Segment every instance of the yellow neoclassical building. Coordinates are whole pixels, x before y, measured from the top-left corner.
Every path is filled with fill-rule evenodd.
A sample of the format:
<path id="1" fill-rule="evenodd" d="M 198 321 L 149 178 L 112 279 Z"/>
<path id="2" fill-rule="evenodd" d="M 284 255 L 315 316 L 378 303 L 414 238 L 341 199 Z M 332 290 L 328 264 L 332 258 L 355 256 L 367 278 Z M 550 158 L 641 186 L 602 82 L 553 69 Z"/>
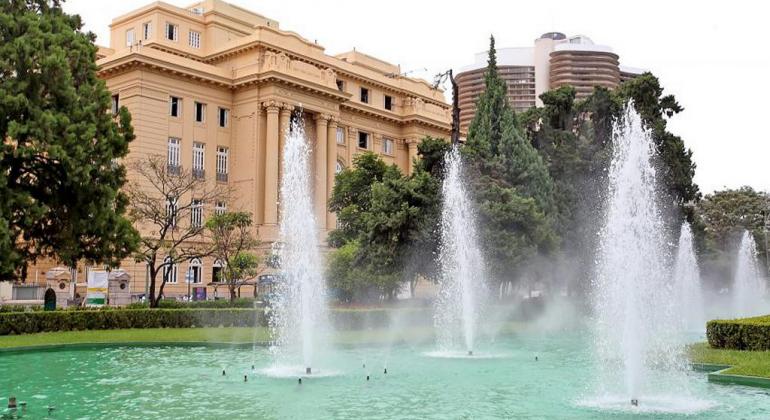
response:
<path id="1" fill-rule="evenodd" d="M 168 165 L 188 168 L 213 183 L 227 185 L 235 191 L 233 202 L 221 204 L 253 214 L 260 240 L 270 243 L 278 235 L 280 163 L 283 140 L 294 111 L 301 108 L 308 140 L 312 145 L 314 203 L 321 236 L 335 225 L 335 216 L 327 211 L 327 201 L 333 187 L 335 173 L 351 164 L 355 155 L 370 150 L 409 174 L 418 144 L 425 136 L 448 137 L 451 126 L 451 111 L 442 92 L 425 81 L 402 76 L 399 67 L 354 50 L 333 56 L 326 54 L 323 47 L 291 31 L 282 30 L 277 22 L 246 9 L 217 0 L 207 0 L 182 8 L 158 1 L 112 20 L 109 48 L 100 48 L 97 62 L 99 74 L 113 94 L 113 106 L 125 106 L 131 112 L 136 138 L 130 148 L 129 160 L 153 154 L 168 156 Z M 164 294 L 168 296 L 184 296 L 190 291 L 200 297 L 212 295 L 211 282 L 218 267 L 217 262 L 204 260 L 174 267 Z M 136 294 L 145 292 L 145 267 L 130 260 L 126 260 L 122 268 L 131 276 L 131 291 Z M 53 265 L 40 264 L 30 270 L 28 276 L 42 280 Z M 184 273 L 193 273 L 190 285 Z M 83 267 L 78 282 L 85 278 Z"/>

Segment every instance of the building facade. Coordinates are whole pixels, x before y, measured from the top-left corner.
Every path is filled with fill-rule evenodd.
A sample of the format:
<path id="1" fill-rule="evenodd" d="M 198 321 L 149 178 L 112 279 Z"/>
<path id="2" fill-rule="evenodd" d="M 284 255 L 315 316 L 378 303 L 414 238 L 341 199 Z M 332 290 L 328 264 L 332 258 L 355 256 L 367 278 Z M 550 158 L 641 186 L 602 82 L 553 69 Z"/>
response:
<path id="1" fill-rule="evenodd" d="M 448 137 L 451 126 L 451 110 L 442 93 L 425 81 L 401 76 L 399 67 L 354 50 L 334 56 L 326 54 L 323 47 L 291 31 L 281 30 L 277 21 L 219 0 L 207 0 L 182 8 L 158 1 L 112 20 L 110 46 L 98 51 L 98 72 L 112 93 L 114 106 L 126 106 L 131 113 L 136 138 L 130 147 L 129 160 L 154 155 L 167 156 L 169 167 L 183 167 L 206 179 L 212 186 L 227 186 L 236 192 L 231 202 L 216 204 L 217 209 L 202 209 L 204 219 L 212 211 L 230 209 L 252 213 L 258 238 L 265 244 L 278 239 L 280 164 L 283 144 L 291 118 L 302 118 L 312 150 L 314 200 L 320 238 L 336 226 L 335 215 L 327 211 L 327 201 L 332 191 L 335 174 L 350 165 L 357 153 L 374 152 L 406 173 L 411 173 L 419 142 L 426 136 Z M 167 297 L 191 294 L 210 297 L 217 285 L 212 283 L 221 264 L 205 258 L 174 267 L 164 293 Z M 146 277 L 144 265 L 127 259 L 121 268 L 131 275 L 131 289 L 134 294 L 145 292 Z M 29 277 L 40 277 L 55 264 L 32 266 Z M 139 228 L 142 235 L 152 235 L 150 231 Z M 79 282 L 86 277 L 81 268 Z M 227 294 L 222 286 L 219 296 Z"/>
<path id="2" fill-rule="evenodd" d="M 522 112 L 534 106 L 543 106 L 539 96 L 546 91 L 567 85 L 575 86 L 577 99 L 583 99 L 591 94 L 595 86 L 601 86 L 612 89 L 624 81 L 642 74 L 644 70 L 619 65 L 619 56 L 608 46 L 594 44 L 590 38 L 581 35 L 570 37 L 558 32 L 549 32 L 536 39 L 533 47 L 503 48 L 497 50 L 497 66 L 501 77 L 507 84 L 509 102 L 516 112 Z M 462 68 L 456 77 L 458 85 L 461 131 L 466 132 L 475 113 L 477 99 L 484 90 L 484 74 L 487 64 L 488 52 L 477 53 L 473 64 Z"/>

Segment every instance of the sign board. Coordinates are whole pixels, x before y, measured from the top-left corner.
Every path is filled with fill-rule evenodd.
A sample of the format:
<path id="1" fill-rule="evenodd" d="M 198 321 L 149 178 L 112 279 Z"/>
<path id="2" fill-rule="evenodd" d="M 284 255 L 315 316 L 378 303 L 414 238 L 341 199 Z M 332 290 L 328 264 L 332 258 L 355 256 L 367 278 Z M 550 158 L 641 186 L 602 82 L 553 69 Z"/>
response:
<path id="1" fill-rule="evenodd" d="M 105 305 L 108 291 L 108 272 L 104 271 L 89 271 L 87 281 L 86 306 L 97 307 Z"/>

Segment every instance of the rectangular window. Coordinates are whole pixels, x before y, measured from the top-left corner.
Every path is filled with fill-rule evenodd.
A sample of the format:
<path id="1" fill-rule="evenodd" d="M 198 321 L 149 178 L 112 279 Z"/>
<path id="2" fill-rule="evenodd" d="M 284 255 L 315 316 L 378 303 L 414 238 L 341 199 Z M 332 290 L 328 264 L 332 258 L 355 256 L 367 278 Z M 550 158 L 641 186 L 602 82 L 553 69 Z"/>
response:
<path id="1" fill-rule="evenodd" d="M 363 88 L 363 86 L 360 90 L 360 101 L 363 103 L 368 103 L 369 101 L 369 91 L 367 88 Z"/>
<path id="2" fill-rule="evenodd" d="M 385 95 L 384 98 L 384 108 L 387 110 L 392 110 L 393 101 L 391 96 L 387 95 Z"/>
<path id="3" fill-rule="evenodd" d="M 189 46 L 196 49 L 200 48 L 201 38 L 201 33 L 196 31 L 189 31 L 189 36 L 188 43 L 189 41 Z"/>
<path id="4" fill-rule="evenodd" d="M 198 199 L 193 199 L 191 206 L 191 227 L 198 228 L 202 227 L 203 219 L 203 208 L 202 201 Z"/>
<path id="5" fill-rule="evenodd" d="M 216 283 L 221 282 L 222 276 L 222 268 L 221 264 L 218 260 L 212 268 L 212 282 Z"/>
<path id="6" fill-rule="evenodd" d="M 229 109 L 219 107 L 218 109 L 219 119 L 219 127 L 220 127 L 224 128 L 228 126 L 229 122 Z"/>
<path id="7" fill-rule="evenodd" d="M 393 155 L 393 147 L 394 143 L 392 139 L 387 138 L 383 138 L 382 143 L 382 153 L 388 155 Z"/>
<path id="8" fill-rule="evenodd" d="M 217 181 L 226 182 L 228 179 L 228 163 L 229 149 L 225 147 L 220 146 L 217 148 L 216 175 Z"/>
<path id="9" fill-rule="evenodd" d="M 345 129 L 342 127 L 337 127 L 336 132 L 336 140 L 337 144 L 345 145 Z"/>
<path id="10" fill-rule="evenodd" d="M 148 40 L 152 34 L 152 22 L 147 22 L 142 25 L 142 30 L 143 38 L 144 40 Z"/>
<path id="11" fill-rule="evenodd" d="M 193 157 L 192 174 L 194 178 L 200 179 L 204 178 L 205 174 L 204 168 L 205 144 L 196 141 L 193 145 Z"/>
<path id="12" fill-rule="evenodd" d="M 119 95 L 115 94 L 117 95 L 112 95 L 111 100 L 111 109 L 112 115 L 117 115 L 119 111 Z"/>
<path id="13" fill-rule="evenodd" d="M 181 140 L 178 138 L 174 138 L 172 137 L 168 139 L 168 149 L 167 153 L 168 161 L 168 169 L 170 173 L 174 174 L 178 174 L 180 171 L 180 152 Z"/>
<path id="14" fill-rule="evenodd" d="M 175 117 L 180 117 L 181 113 L 182 99 L 178 97 L 171 96 L 169 102 L 169 112 L 170 116 Z"/>
<path id="15" fill-rule="evenodd" d="M 177 221 L 177 212 L 178 208 L 177 203 L 177 198 L 170 198 L 172 199 L 167 199 L 166 204 L 166 211 L 167 225 L 171 227 L 176 227 Z"/>
<path id="16" fill-rule="evenodd" d="M 220 215 L 224 214 L 226 211 L 226 203 L 223 201 L 219 201 L 215 203 L 215 208 L 214 210 L 215 214 Z"/>
<path id="17" fill-rule="evenodd" d="M 173 41 L 177 41 L 178 39 L 178 25 L 166 22 L 166 38 L 169 40 Z"/>
<path id="18" fill-rule="evenodd" d="M 189 281 L 194 284 L 197 283 L 201 283 L 202 277 L 202 269 L 201 265 L 200 260 L 196 258 L 191 261 L 188 269 L 189 271 Z"/>
<path id="19" fill-rule="evenodd" d="M 336 83 L 337 87 L 340 92 L 344 92 L 344 81 L 339 79 L 336 79 Z"/>
<path id="20" fill-rule="evenodd" d="M 163 272 L 163 277 L 167 283 L 171 283 L 173 284 L 177 283 L 177 266 L 175 263 L 171 263 L 169 256 L 164 260 L 164 264 L 170 264 L 168 265 L 164 265 Z"/>
<path id="21" fill-rule="evenodd" d="M 365 132 L 359 131 L 358 136 L 358 147 L 362 149 L 368 149 L 369 143 L 369 134 Z"/>
<path id="22" fill-rule="evenodd" d="M 201 123 L 205 122 L 205 113 L 206 105 L 202 103 L 198 102 L 194 102 L 195 112 L 195 121 Z"/>
<path id="23" fill-rule="evenodd" d="M 133 28 L 132 29 L 128 29 L 126 32 L 126 46 L 130 47 L 134 45 L 136 39 L 135 38 L 135 32 Z"/>

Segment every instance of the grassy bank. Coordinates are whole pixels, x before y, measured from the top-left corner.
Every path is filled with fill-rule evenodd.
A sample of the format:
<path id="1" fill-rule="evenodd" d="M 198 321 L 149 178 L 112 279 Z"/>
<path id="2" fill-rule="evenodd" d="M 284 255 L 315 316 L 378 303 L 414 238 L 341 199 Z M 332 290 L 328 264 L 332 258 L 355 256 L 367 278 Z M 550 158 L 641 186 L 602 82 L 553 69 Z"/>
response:
<path id="1" fill-rule="evenodd" d="M 0 336 L 0 348 L 90 343 L 121 343 L 144 342 L 148 343 L 179 342 L 207 342 L 230 343 L 251 343 L 256 335 L 258 341 L 268 341 L 268 333 L 266 328 L 223 327 L 224 328 L 158 328 L 136 329 L 97 330 L 50 332 L 20 335 Z"/>
<path id="2" fill-rule="evenodd" d="M 254 339 L 260 342 L 268 342 L 269 334 L 267 327 L 220 327 L 218 328 L 158 328 L 136 329 L 95 330 L 52 332 L 18 335 L 0 336 L 0 349 L 19 347 L 61 345 L 93 343 L 97 344 L 110 343 L 181 343 L 190 342 L 213 343 L 233 343 L 237 344 L 252 343 Z M 334 343 L 341 345 L 368 344 L 372 345 L 405 342 L 422 342 L 434 339 L 432 327 L 412 327 L 394 331 L 383 329 L 375 329 L 340 331 L 335 333 L 332 338 Z"/>
<path id="3" fill-rule="evenodd" d="M 753 351 L 733 350 L 712 348 L 708 343 L 697 343 L 689 347 L 688 351 L 691 361 L 697 363 L 731 365 L 732 367 L 723 373 L 738 375 L 754 376 L 770 378 L 770 351 Z"/>

